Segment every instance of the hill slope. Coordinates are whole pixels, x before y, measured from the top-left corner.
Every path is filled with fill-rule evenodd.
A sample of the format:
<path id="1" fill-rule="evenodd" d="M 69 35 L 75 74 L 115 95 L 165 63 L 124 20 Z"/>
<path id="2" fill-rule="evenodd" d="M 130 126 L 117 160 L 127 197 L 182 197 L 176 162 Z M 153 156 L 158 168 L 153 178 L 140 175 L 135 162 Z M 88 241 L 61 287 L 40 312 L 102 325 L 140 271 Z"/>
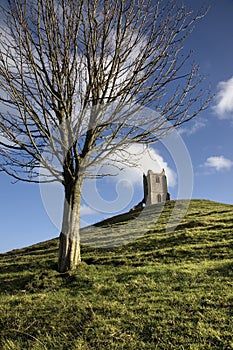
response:
<path id="1" fill-rule="evenodd" d="M 11 349 L 77 349 L 109 350 L 120 349 L 138 350 L 145 349 L 191 349 L 233 349 L 233 206 L 200 200 L 193 200 L 185 217 L 174 230 L 166 231 L 167 222 L 175 203 L 170 201 L 159 217 L 162 207 L 152 206 L 140 212 L 133 212 L 110 219 L 95 226 L 82 231 L 82 255 L 83 261 L 75 272 L 60 275 L 56 271 L 58 240 L 47 241 L 33 246 L 0 255 L 0 348 L 4 350 Z M 181 211 L 186 202 L 180 201 L 175 204 Z"/>

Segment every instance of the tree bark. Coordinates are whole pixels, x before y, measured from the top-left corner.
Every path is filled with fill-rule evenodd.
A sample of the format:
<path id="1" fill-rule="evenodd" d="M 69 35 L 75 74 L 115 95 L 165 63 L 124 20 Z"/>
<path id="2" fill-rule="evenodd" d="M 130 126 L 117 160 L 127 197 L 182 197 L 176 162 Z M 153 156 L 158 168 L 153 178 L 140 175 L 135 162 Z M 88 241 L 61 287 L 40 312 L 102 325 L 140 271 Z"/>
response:
<path id="1" fill-rule="evenodd" d="M 64 272 L 75 269 L 78 264 L 81 260 L 80 247 L 80 216 L 81 194 L 81 181 L 76 181 L 75 183 L 65 186 L 65 198 L 64 203 L 63 216 L 62 229 L 60 235 L 58 267 L 58 272 Z"/>

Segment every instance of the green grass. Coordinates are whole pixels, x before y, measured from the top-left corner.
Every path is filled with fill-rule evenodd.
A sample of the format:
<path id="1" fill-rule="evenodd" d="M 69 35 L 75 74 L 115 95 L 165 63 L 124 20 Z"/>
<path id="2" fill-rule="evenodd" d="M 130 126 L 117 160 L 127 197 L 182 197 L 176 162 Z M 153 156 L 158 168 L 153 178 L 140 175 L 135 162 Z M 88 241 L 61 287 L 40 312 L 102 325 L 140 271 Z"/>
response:
<path id="1" fill-rule="evenodd" d="M 159 219 L 155 219 L 161 208 L 155 205 L 140 212 L 129 213 L 106 221 L 94 227 L 83 230 L 82 262 L 75 272 L 58 274 L 56 270 L 58 240 L 48 241 L 26 248 L 0 255 L 0 350 L 25 349 L 40 350 L 44 349 L 121 350 L 188 349 L 192 350 L 211 349 L 233 349 L 233 206 L 200 200 L 192 200 L 188 212 L 183 220 L 174 231 L 166 231 L 166 224 L 175 202 L 166 205 Z M 186 202 L 179 201 L 177 206 L 180 211 Z"/>

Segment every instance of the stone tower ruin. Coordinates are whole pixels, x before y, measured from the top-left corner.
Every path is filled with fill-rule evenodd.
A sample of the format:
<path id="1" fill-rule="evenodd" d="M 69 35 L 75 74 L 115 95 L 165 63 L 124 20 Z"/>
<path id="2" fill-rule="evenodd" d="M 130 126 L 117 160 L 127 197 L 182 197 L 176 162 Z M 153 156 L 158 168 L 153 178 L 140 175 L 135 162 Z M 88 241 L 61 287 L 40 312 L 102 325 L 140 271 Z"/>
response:
<path id="1" fill-rule="evenodd" d="M 142 209 L 145 205 L 147 206 L 155 204 L 163 203 L 169 200 L 170 200 L 170 195 L 168 192 L 167 180 L 164 169 L 163 169 L 161 173 L 155 173 L 151 170 L 148 170 L 148 171 L 147 175 L 143 174 L 143 178 L 144 198 L 140 202 L 131 209 L 131 211 Z"/>
<path id="2" fill-rule="evenodd" d="M 151 170 L 148 170 L 148 172 L 146 176 L 145 173 L 143 177 L 144 193 L 144 203 L 147 205 L 151 205 L 160 203 L 165 202 L 170 199 L 169 198 L 167 180 L 164 169 L 163 169 L 161 173 L 155 173 Z"/>

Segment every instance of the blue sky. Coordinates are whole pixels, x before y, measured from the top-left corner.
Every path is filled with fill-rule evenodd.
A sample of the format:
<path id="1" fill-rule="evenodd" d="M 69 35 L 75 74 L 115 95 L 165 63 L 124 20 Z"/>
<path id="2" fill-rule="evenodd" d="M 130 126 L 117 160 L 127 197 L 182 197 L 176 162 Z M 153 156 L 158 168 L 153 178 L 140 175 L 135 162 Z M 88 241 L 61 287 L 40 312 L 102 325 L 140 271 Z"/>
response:
<path id="1" fill-rule="evenodd" d="M 182 151 L 169 148 L 169 140 L 153 145 L 147 155 L 140 160 L 141 168 L 145 171 L 149 166 L 156 170 L 164 167 L 168 173 L 169 189 L 172 199 L 180 197 L 179 192 L 182 185 L 179 178 L 179 169 L 182 165 L 182 156 L 190 155 L 191 162 L 188 167 L 192 169 L 193 183 L 192 198 L 208 199 L 225 203 L 233 204 L 232 180 L 233 176 L 233 140 L 232 136 L 233 128 L 233 28 L 233 0 L 212 0 L 207 1 L 195 0 L 184 0 L 190 8 L 198 8 L 203 4 L 212 6 L 206 17 L 197 24 L 196 28 L 185 43 L 185 50 L 193 49 L 192 59 L 200 65 L 200 73 L 206 75 L 206 83 L 211 85 L 212 92 L 217 95 L 207 110 L 203 112 L 193 121 L 184 125 L 175 137 L 180 139 Z M 1 198 L 0 202 L 1 238 L 0 252 L 22 247 L 58 236 L 62 206 L 62 192 L 57 186 L 43 187 L 34 184 L 20 183 L 12 184 L 12 179 L 5 175 L 0 173 Z M 141 172 L 129 168 L 125 173 L 115 178 L 107 178 L 91 185 L 92 189 L 89 193 L 90 185 L 84 188 L 84 200 L 82 210 L 82 224 L 88 224 L 122 211 L 126 211 L 140 200 L 142 196 L 142 187 Z M 187 179 L 190 188 L 191 179 Z M 186 193 L 181 192 L 182 196 L 186 197 Z M 93 190 L 97 185 L 97 192 Z M 156 158 L 157 162 L 152 161 Z"/>

